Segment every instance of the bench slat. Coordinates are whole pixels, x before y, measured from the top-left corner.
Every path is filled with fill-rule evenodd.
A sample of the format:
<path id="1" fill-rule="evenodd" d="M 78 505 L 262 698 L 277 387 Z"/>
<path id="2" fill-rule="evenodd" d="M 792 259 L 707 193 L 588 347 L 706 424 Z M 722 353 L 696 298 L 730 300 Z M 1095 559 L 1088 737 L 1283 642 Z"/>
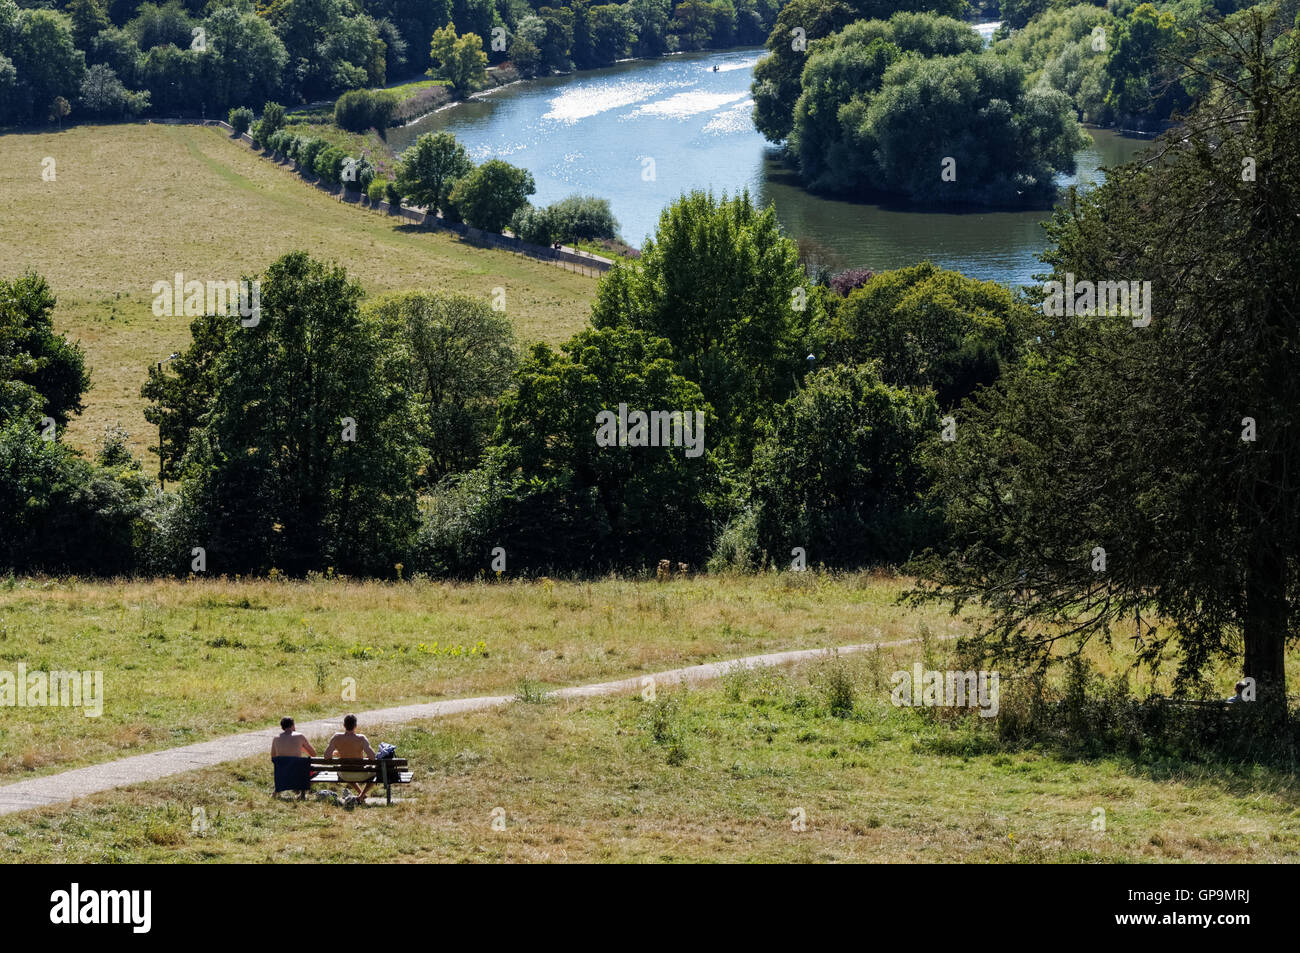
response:
<path id="1" fill-rule="evenodd" d="M 355 782 L 341 782 L 338 776 L 338 772 L 322 771 L 310 778 L 310 783 L 370 783 L 365 781 Z M 413 772 L 406 771 L 390 774 L 388 778 L 390 784 L 413 783 Z M 377 774 L 374 780 L 382 785 L 382 780 Z"/>

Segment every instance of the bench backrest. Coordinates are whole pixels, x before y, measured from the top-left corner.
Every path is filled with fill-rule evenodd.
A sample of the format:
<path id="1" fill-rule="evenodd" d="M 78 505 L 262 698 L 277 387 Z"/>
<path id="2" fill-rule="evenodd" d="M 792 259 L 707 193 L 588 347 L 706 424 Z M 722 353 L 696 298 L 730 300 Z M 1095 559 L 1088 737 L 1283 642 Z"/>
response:
<path id="1" fill-rule="evenodd" d="M 384 759 L 324 758 L 301 759 L 308 760 L 312 770 L 335 769 L 353 771 L 379 771 L 382 765 L 386 765 L 390 770 L 407 768 L 408 764 L 407 760 L 398 758 Z"/>

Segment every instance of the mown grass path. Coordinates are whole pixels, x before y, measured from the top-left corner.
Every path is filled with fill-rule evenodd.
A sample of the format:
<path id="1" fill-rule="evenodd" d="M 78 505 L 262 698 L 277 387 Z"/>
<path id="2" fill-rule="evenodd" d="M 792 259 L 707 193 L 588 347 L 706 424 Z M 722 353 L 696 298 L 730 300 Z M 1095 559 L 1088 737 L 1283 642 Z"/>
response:
<path id="1" fill-rule="evenodd" d="M 170 776 L 268 752 L 274 731 L 262 729 L 45 776 L 0 787 L 0 815 L 64 803 L 99 792 Z M 651 674 L 558 689 L 548 693 L 560 699 L 583 698 L 640 691 L 652 681 L 656 688 L 716 679 L 738 666 L 749 668 L 791 664 L 834 652 L 848 654 L 919 643 L 919 638 L 893 641 L 770 653 L 674 669 Z M 404 705 L 358 713 L 363 732 L 379 725 L 392 725 L 497 707 L 514 701 L 514 695 L 495 695 Z M 300 723 L 297 728 L 310 737 L 326 737 L 339 729 L 343 713 L 335 717 Z"/>

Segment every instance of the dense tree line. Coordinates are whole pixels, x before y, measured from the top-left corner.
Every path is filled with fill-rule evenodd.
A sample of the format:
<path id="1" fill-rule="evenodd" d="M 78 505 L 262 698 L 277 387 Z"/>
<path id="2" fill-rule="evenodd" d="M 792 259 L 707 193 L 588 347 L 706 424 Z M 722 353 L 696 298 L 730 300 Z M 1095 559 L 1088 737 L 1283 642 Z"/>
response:
<path id="1" fill-rule="evenodd" d="M 483 65 L 511 60 L 525 76 L 606 65 L 622 58 L 762 42 L 776 18 L 779 0 L 640 0 L 592 5 L 585 0 L 556 0 L 548 4 L 517 0 L 281 0 L 256 5 L 250 0 L 166 0 L 157 3 L 119 0 L 0 0 L 0 125 L 38 123 L 64 115 L 59 99 L 75 117 L 118 118 L 143 114 L 224 116 L 230 108 L 255 106 L 269 100 L 292 103 L 328 98 L 432 71 L 463 92 L 481 82 Z M 353 126 L 367 119 L 363 108 L 347 113 Z"/>
<path id="2" fill-rule="evenodd" d="M 843 294 L 809 279 L 770 208 L 759 211 L 745 195 L 719 198 L 696 192 L 670 205 L 640 259 L 617 266 L 600 284 L 590 326 L 556 349 L 541 344 L 520 356 L 507 317 L 484 300 L 443 293 L 415 293 L 369 301 L 342 269 L 294 252 L 260 274 L 260 315 L 251 326 L 226 313 L 193 317 L 190 344 L 172 362 L 151 368 L 143 389 L 171 493 L 148 487 L 114 434 L 96 463 L 82 461 L 56 438 L 88 383 L 78 351 L 49 330 L 53 298 L 37 276 L 20 278 L 6 295 L 6 444 L 1 496 L 21 516 L 5 562 L 18 570 L 186 573 L 201 548 L 205 571 L 232 573 L 335 571 L 386 576 L 398 570 L 472 575 L 498 545 L 523 572 L 635 569 L 665 557 L 700 565 L 757 565 L 801 545 L 816 559 L 848 566 L 905 560 L 935 538 L 934 507 L 923 503 L 919 448 L 937 435 L 938 415 L 999 373 L 1016 354 L 1027 307 L 1004 289 L 926 265 L 874 276 Z M 72 511 L 116 544 L 83 555 L 72 533 L 35 542 L 72 504 L 55 490 L 85 485 L 96 492 Z M 635 414 L 663 414 L 663 432 L 637 440 Z M 596 439 L 602 413 L 609 414 L 610 441 Z"/>

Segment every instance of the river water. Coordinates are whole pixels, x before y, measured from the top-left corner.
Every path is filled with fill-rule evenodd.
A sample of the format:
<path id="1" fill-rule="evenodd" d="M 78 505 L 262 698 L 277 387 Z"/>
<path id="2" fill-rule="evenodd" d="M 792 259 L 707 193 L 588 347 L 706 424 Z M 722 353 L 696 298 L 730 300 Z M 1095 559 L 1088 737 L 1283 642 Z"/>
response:
<path id="1" fill-rule="evenodd" d="M 446 129 L 456 135 L 477 162 L 496 156 L 531 171 L 537 183 L 533 204 L 545 205 L 576 192 L 609 199 L 625 240 L 638 248 L 652 234 L 662 208 L 686 190 L 703 189 L 734 194 L 745 188 L 762 204 L 775 203 L 779 219 L 792 236 L 810 241 L 832 267 L 896 268 L 926 259 L 981 279 L 1019 285 L 1043 270 L 1036 257 L 1046 243 L 1042 225 L 1048 210 L 936 212 L 820 198 L 804 191 L 770 144 L 752 127 L 750 87 L 753 69 L 763 50 L 747 49 L 629 62 L 604 69 L 514 84 L 441 111 L 405 127 L 389 130 L 388 141 L 399 154 L 421 133 Z M 1077 174 L 1060 182 L 1097 182 L 1100 167 L 1119 164 L 1143 149 L 1145 142 L 1093 129 L 1093 145 L 1077 154 Z"/>

